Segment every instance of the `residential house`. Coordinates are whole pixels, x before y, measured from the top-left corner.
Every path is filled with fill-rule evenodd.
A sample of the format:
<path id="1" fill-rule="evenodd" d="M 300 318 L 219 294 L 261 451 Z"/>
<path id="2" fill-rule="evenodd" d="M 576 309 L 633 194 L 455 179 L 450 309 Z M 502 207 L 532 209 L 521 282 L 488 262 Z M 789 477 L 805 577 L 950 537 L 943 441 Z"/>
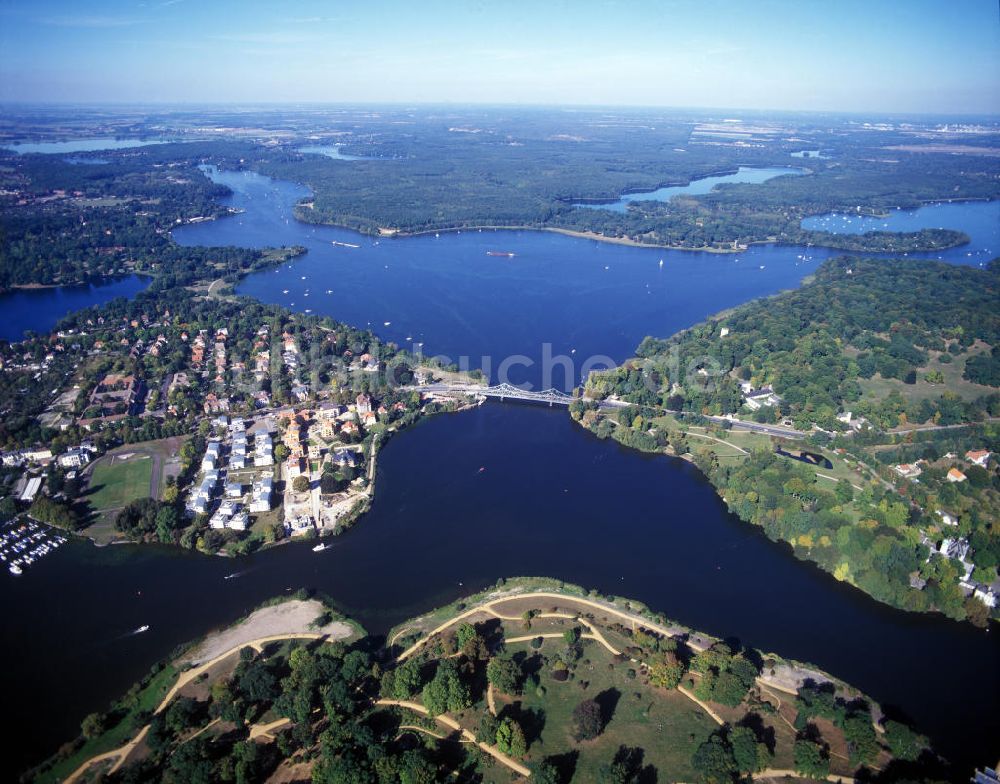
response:
<path id="1" fill-rule="evenodd" d="M 210 391 L 205 398 L 203 409 L 206 415 L 227 412 L 230 410 L 230 401 L 228 397 L 220 397 Z"/>
<path id="2" fill-rule="evenodd" d="M 937 510 L 936 513 L 941 519 L 944 524 L 950 526 L 957 526 L 958 522 L 957 518 L 946 512 L 942 510 Z"/>
<path id="3" fill-rule="evenodd" d="M 22 451 L 23 458 L 26 462 L 46 465 L 53 459 L 53 455 L 50 449 L 28 449 Z"/>
<path id="4" fill-rule="evenodd" d="M 331 461 L 332 462 L 339 466 L 349 466 L 354 467 L 357 462 L 356 454 L 354 451 L 346 449 L 336 449 L 330 457 Z"/>
<path id="5" fill-rule="evenodd" d="M 956 468 L 950 468 L 946 476 L 947 480 L 954 483 L 960 483 L 966 480 L 966 475 L 961 471 Z"/>
<path id="6" fill-rule="evenodd" d="M 90 462 L 91 458 L 91 450 L 86 448 L 82 444 L 59 456 L 56 460 L 60 466 L 66 468 L 80 468 Z"/>
<path id="7" fill-rule="evenodd" d="M 993 590 L 987 587 L 976 587 L 973 592 L 973 596 L 989 608 L 992 609 L 997 606 L 997 597 Z"/>
<path id="8" fill-rule="evenodd" d="M 273 479 L 269 476 L 264 476 L 259 481 L 254 483 L 251 493 L 251 501 L 248 508 L 252 512 L 257 513 L 269 511 L 271 506 L 271 498 L 273 487 Z"/>
<path id="9" fill-rule="evenodd" d="M 770 385 L 755 389 L 747 385 L 744 389 L 744 402 L 747 407 L 754 411 L 758 410 L 762 407 L 772 407 L 781 404 L 781 399 L 774 391 Z"/>
<path id="10" fill-rule="evenodd" d="M 919 476 L 922 472 L 922 470 L 918 464 L 900 464 L 893 467 L 894 471 L 904 478 L 913 479 Z"/>
<path id="11" fill-rule="evenodd" d="M 965 453 L 965 458 L 972 463 L 980 467 L 986 468 L 992 453 L 986 450 L 970 450 Z"/>
<path id="12" fill-rule="evenodd" d="M 246 510 L 240 509 L 239 511 L 235 512 L 229 520 L 227 527 L 232 530 L 241 531 L 246 531 L 249 526 L 249 517 Z"/>

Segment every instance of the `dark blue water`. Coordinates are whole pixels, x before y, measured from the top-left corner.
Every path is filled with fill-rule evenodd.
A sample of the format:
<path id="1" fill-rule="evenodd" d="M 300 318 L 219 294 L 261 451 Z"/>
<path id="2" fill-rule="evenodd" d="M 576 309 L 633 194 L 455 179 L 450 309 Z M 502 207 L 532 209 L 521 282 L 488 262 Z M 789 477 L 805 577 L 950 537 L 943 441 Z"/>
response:
<path id="1" fill-rule="evenodd" d="M 623 213 L 627 211 L 629 202 L 654 201 L 666 202 L 678 195 L 701 195 L 709 193 L 718 185 L 729 183 L 740 183 L 759 184 L 782 175 L 800 175 L 804 173 L 802 169 L 787 167 L 739 167 L 737 171 L 731 174 L 710 176 L 693 180 L 688 185 L 669 186 L 646 192 L 626 194 L 616 201 L 605 203 L 578 203 L 573 206 L 610 210 Z"/>
<path id="2" fill-rule="evenodd" d="M 235 561 L 145 547 L 72 545 L 44 559 L 20 578 L 0 575 L 1 641 L 6 661 L 0 676 L 8 704 L 19 707 L 3 714 L 19 743 L 7 750 L 16 764 L 43 754 L 71 735 L 80 717 L 106 703 L 176 645 L 233 620 L 260 601 L 302 587 L 321 589 L 374 632 L 512 575 L 547 575 L 639 600 L 679 621 L 825 667 L 889 705 L 900 707 L 954 759 L 969 765 L 992 763 L 1000 724 L 996 715 L 1000 637 L 940 618 L 892 611 L 803 562 L 727 512 L 711 486 L 687 463 L 671 458 L 646 456 L 589 435 L 560 410 L 490 403 L 475 411 L 432 418 L 390 440 L 381 454 L 376 498 L 371 512 L 323 554 L 313 553 L 308 544 L 295 544 Z M 142 623 L 152 626 L 146 635 L 128 635 Z"/>
<path id="3" fill-rule="evenodd" d="M 432 419 L 394 437 L 381 454 L 375 506 L 329 551 L 319 555 L 300 544 L 233 561 L 147 548 L 72 546 L 47 558 L 19 579 L 0 577 L 4 660 L 0 678 L 9 702 L 23 711 L 8 731 L 14 740 L 7 764 L 14 769 L 49 752 L 70 735 L 84 714 L 103 707 L 173 646 L 234 619 L 261 600 L 302 586 L 323 590 L 374 631 L 491 583 L 502 575 L 545 574 L 638 599 L 689 625 L 822 666 L 904 713 L 962 766 L 993 764 L 1000 728 L 997 636 L 940 618 L 893 611 L 803 562 L 727 513 L 712 488 L 687 463 L 642 455 L 593 438 L 559 410 L 490 405 L 472 412 Z M 429 352 L 498 356 L 510 351 L 537 354 L 546 340 L 558 351 L 626 357 L 644 334 L 664 335 L 730 305 L 797 284 L 828 251 L 760 246 L 734 256 L 629 248 L 534 232 L 466 233 L 378 242 L 346 231 L 296 223 L 290 209 L 305 190 L 251 175 L 230 174 L 220 177 L 238 192 L 232 201 L 245 214 L 177 230 L 183 243 L 263 245 L 304 244 L 310 253 L 289 266 L 249 277 L 241 291 L 372 327 L 387 338 L 423 340 Z M 489 249 L 516 252 L 514 259 L 486 257 Z M 141 623 L 153 627 L 146 635 L 128 635 Z M 953 250 L 946 259 L 963 264 L 967 258 Z M 361 247 L 333 246 L 331 239 Z"/>
<path id="4" fill-rule="evenodd" d="M 944 253 L 932 254 L 901 254 L 905 257 L 911 255 L 982 266 L 997 256 L 1000 251 L 1000 201 L 986 202 L 958 202 L 931 204 L 912 210 L 893 210 L 883 217 L 876 217 L 834 213 L 808 218 L 802 221 L 802 228 L 841 234 L 862 234 L 875 231 L 914 232 L 925 228 L 958 229 L 970 236 L 970 243 Z"/>
<path id="5" fill-rule="evenodd" d="M 239 215 L 176 229 L 173 237 L 182 244 L 251 246 L 303 245 L 309 253 L 282 267 L 250 275 L 237 290 L 265 301 L 371 328 L 381 337 L 406 347 L 489 370 L 496 381 L 504 359 L 520 356 L 534 364 L 510 366 L 507 380 L 543 388 L 554 386 L 568 390 L 579 383 L 594 359 L 615 364 L 630 356 L 645 335 L 667 336 L 723 309 L 797 285 L 824 259 L 839 253 L 826 249 L 758 244 L 736 255 L 630 247 L 534 231 L 472 231 L 378 241 L 343 229 L 302 224 L 293 217 L 293 204 L 309 195 L 304 187 L 248 173 L 211 171 L 214 179 L 235 191 L 228 203 L 246 211 Z M 949 227 L 965 230 L 995 255 L 1000 247 L 1000 236 L 982 231 L 989 219 L 1000 223 L 1000 202 L 949 205 Z M 929 256 L 957 263 L 977 263 L 961 248 Z M 514 252 L 514 258 L 487 256 L 489 250 Z M 559 363 L 545 363 L 546 355 L 565 358 Z M 925 208 L 935 221 L 939 214 L 931 207 Z M 333 241 L 361 246 L 332 245 Z"/>
<path id="6" fill-rule="evenodd" d="M 18 289 L 0 294 L 0 338 L 12 341 L 22 339 L 26 330 L 31 330 L 40 333 L 46 333 L 61 319 L 70 313 L 89 306 L 102 304 L 118 297 L 131 298 L 149 285 L 149 278 L 137 275 L 130 275 L 112 281 L 99 283 L 36 289 Z"/>

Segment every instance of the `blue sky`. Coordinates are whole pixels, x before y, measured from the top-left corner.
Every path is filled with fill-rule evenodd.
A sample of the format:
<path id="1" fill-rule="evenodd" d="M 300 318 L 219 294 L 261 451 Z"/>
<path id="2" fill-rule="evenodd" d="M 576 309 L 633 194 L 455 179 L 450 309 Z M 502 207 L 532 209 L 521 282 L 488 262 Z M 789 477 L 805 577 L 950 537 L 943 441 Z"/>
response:
<path id="1" fill-rule="evenodd" d="M 367 0 L 363 2 L 163 0 L 0 0 L 0 101 L 141 102 L 447 102 L 628 105 L 937 113 L 1000 113 L 1000 11 L 996 0 L 751 0 L 534 0 L 470 0 L 466 2 Z"/>

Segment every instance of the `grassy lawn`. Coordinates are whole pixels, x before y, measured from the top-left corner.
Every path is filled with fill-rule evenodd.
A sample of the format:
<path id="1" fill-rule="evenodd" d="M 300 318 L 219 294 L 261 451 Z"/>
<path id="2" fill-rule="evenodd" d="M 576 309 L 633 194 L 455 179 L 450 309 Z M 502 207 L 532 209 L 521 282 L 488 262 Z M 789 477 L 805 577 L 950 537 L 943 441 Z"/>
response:
<path id="1" fill-rule="evenodd" d="M 132 501 L 149 495 L 153 460 L 147 455 L 130 459 L 126 462 L 114 461 L 104 461 L 93 469 L 90 486 L 93 491 L 88 497 L 91 505 L 97 511 L 120 508 Z"/>
<path id="2" fill-rule="evenodd" d="M 936 400 L 946 391 L 956 394 L 964 400 L 969 401 L 994 392 L 994 388 L 973 383 L 963 378 L 967 358 L 982 353 L 986 350 L 980 343 L 965 356 L 960 357 L 949 363 L 943 364 L 938 361 L 939 352 L 931 352 L 931 359 L 926 367 L 918 369 L 916 384 L 908 385 L 897 379 L 885 379 L 877 374 L 869 379 L 858 379 L 865 399 L 882 400 L 892 391 L 897 391 L 908 402 L 919 402 L 925 400 Z M 924 380 L 925 375 L 932 371 L 940 371 L 944 379 L 943 383 L 931 384 Z"/>
<path id="3" fill-rule="evenodd" d="M 507 650 L 514 655 L 526 655 L 529 664 L 542 665 L 538 676 L 545 691 L 543 697 L 529 687 L 523 695 L 515 699 L 500 696 L 497 707 L 500 714 L 519 718 L 528 731 L 530 761 L 538 761 L 547 757 L 576 754 L 574 781 L 600 781 L 600 767 L 610 763 L 621 746 L 644 749 L 644 765 L 653 765 L 659 781 L 692 781 L 696 777 L 690 763 L 693 752 L 717 727 L 713 720 L 699 707 L 677 691 L 660 690 L 644 685 L 640 677 L 628 676 L 635 664 L 615 662 L 607 651 L 595 642 L 585 642 L 583 656 L 573 681 L 560 682 L 551 677 L 551 668 L 542 662 L 546 656 L 557 657 L 564 645 L 558 640 L 546 640 L 537 653 L 526 643 L 512 643 Z M 611 717 L 598 739 L 577 743 L 572 737 L 572 711 L 584 699 L 596 699 Z M 495 768 L 489 773 L 497 772 L 496 781 L 509 781 L 507 773 Z"/>
<path id="4" fill-rule="evenodd" d="M 118 723 L 99 736 L 86 741 L 77 751 L 37 777 L 36 782 L 48 784 L 62 781 L 84 762 L 94 756 L 120 747 L 130 740 L 138 730 L 134 726 L 134 717 L 142 711 L 153 712 L 177 677 L 177 670 L 172 666 L 167 666 L 152 678 L 146 686 L 140 691 L 133 707 L 127 711 Z"/>

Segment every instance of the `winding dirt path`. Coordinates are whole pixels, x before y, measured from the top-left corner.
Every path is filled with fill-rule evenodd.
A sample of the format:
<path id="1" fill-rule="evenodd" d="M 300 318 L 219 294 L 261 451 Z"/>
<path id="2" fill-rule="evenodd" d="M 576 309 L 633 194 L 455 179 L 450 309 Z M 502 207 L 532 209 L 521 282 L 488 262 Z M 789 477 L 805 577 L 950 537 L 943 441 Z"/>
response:
<path id="1" fill-rule="evenodd" d="M 667 636 L 670 636 L 687 631 L 678 627 L 667 627 L 632 613 L 626 613 L 608 605 L 585 598 L 547 591 L 535 591 L 518 594 L 512 594 L 487 601 L 463 612 L 440 624 L 398 656 L 396 661 L 402 661 L 411 656 L 428 642 L 431 638 L 458 623 L 481 612 L 486 612 L 504 620 L 521 620 L 517 617 L 504 616 L 494 610 L 494 606 L 517 600 L 550 599 L 582 605 L 620 618 L 634 625 L 638 625 Z M 703 651 L 704 647 L 692 641 L 687 644 L 697 651 Z M 575 617 L 557 613 L 551 615 L 558 617 Z"/>
<path id="2" fill-rule="evenodd" d="M 327 635 L 316 633 L 292 633 L 258 638 L 248 641 L 228 650 L 201 664 L 180 674 L 154 711 L 154 715 L 161 713 L 183 688 L 215 665 L 238 653 L 244 647 L 253 647 L 259 654 L 268 643 L 290 639 L 324 639 Z M 115 773 L 145 737 L 149 729 L 148 723 L 131 741 L 116 749 L 95 756 L 87 760 L 65 779 L 64 784 L 73 784 L 93 765 L 113 759 L 114 763 L 107 773 Z M 258 734 L 268 734 L 267 729 L 270 725 L 257 725 L 262 729 Z"/>
<path id="3" fill-rule="evenodd" d="M 520 621 L 522 616 L 505 615 L 497 608 L 508 602 L 528 600 L 554 600 L 564 603 L 579 605 L 613 616 L 630 623 L 633 627 L 641 627 L 666 636 L 687 633 L 686 629 L 665 626 L 634 613 L 626 612 L 603 603 L 586 598 L 548 591 L 534 591 L 522 593 L 515 593 L 489 600 L 466 610 L 437 626 L 399 655 L 396 661 L 402 661 L 418 652 L 429 640 L 453 626 L 482 612 L 505 621 Z M 612 655 L 621 656 L 622 652 L 613 647 L 594 625 L 578 615 L 556 612 L 543 613 L 535 617 L 569 619 L 586 626 L 589 631 L 582 634 L 580 638 L 594 640 L 607 649 Z M 697 704 L 720 726 L 725 723 L 722 717 L 685 687 L 679 686 L 678 691 Z M 763 675 L 758 677 L 759 684 L 795 696 L 797 691 L 788 688 L 775 679 Z M 507 642 L 527 642 L 535 638 L 557 638 L 563 636 L 558 633 L 544 633 L 508 638 Z M 688 637 L 686 644 L 698 653 L 708 647 Z M 827 680 L 820 673 L 810 673 L 808 676 L 820 681 Z M 630 661 L 637 664 L 645 663 L 630 657 Z"/>
<path id="4" fill-rule="evenodd" d="M 801 779 L 802 775 L 791 769 L 766 769 L 752 775 L 753 780 L 759 780 L 781 778 L 792 778 Z M 825 777 L 825 781 L 832 782 L 835 784 L 852 784 L 856 781 L 854 777 L 835 774 L 830 774 Z"/>
<path id="5" fill-rule="evenodd" d="M 513 771 L 526 778 L 531 777 L 531 771 L 527 767 L 501 752 L 494 746 L 476 740 L 475 736 L 469 730 L 462 728 L 458 722 L 444 713 L 433 717 L 436 721 L 453 730 L 460 733 L 464 741 L 475 744 L 482 750 Z M 391 706 L 404 708 L 429 717 L 429 712 L 423 705 L 414 702 L 386 699 L 380 699 L 375 704 L 385 706 Z"/>

